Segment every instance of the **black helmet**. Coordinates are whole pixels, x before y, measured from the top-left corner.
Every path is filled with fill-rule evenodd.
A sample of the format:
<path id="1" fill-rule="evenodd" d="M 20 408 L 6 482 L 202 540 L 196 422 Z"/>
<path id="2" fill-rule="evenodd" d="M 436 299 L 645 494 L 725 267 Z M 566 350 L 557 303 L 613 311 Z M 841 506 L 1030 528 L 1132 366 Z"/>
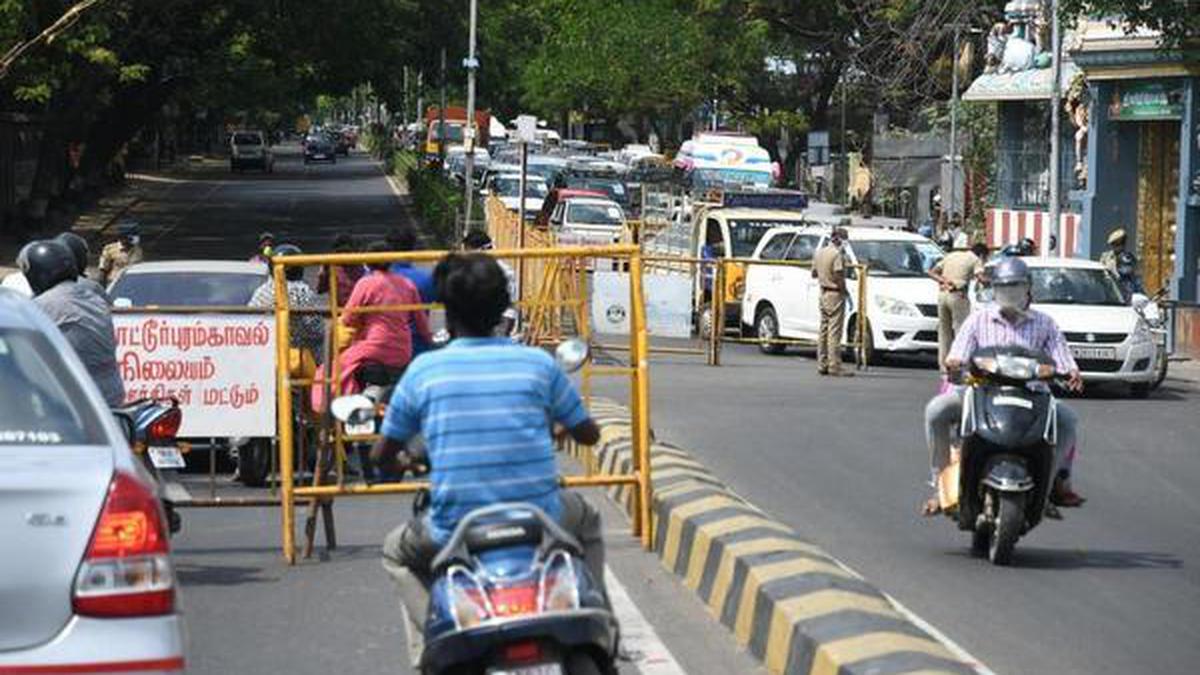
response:
<path id="1" fill-rule="evenodd" d="M 52 240 L 44 240 L 33 243 L 26 253 L 21 270 L 27 279 L 34 296 L 40 295 L 63 281 L 72 280 L 77 277 L 75 257 L 69 247 L 60 241 Z"/>
<path id="2" fill-rule="evenodd" d="M 1036 254 L 1037 246 L 1033 239 L 1027 237 L 1022 239 L 1017 246 L 1018 255 L 1023 256 L 1032 256 Z"/>
<path id="3" fill-rule="evenodd" d="M 303 252 L 298 246 L 289 243 L 285 243 L 273 247 L 271 251 L 272 257 L 281 257 L 301 255 Z M 290 281 L 298 281 L 303 279 L 304 271 L 304 267 L 295 266 L 285 268 L 285 278 Z"/>
<path id="4" fill-rule="evenodd" d="M 1130 251 L 1122 251 L 1117 255 L 1116 262 L 1117 272 L 1120 277 L 1129 277 L 1133 276 L 1137 264 L 1135 256 Z"/>
<path id="5" fill-rule="evenodd" d="M 77 275 L 81 276 L 86 272 L 90 251 L 87 243 L 85 239 L 74 232 L 66 231 L 59 234 L 55 239 L 64 244 L 70 248 L 75 259 Z"/>

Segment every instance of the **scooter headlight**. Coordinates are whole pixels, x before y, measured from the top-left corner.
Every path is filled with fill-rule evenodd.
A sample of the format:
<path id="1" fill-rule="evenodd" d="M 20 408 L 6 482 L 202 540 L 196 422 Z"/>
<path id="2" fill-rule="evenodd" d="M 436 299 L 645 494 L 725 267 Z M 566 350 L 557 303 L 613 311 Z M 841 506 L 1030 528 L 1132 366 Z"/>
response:
<path id="1" fill-rule="evenodd" d="M 988 356 L 989 357 L 977 356 L 972 359 L 975 368 L 983 372 L 990 374 L 997 374 L 997 361 L 994 357 Z"/>
<path id="2" fill-rule="evenodd" d="M 996 359 L 997 363 L 996 370 L 1002 376 L 1015 379 L 1027 380 L 1037 378 L 1039 362 L 1034 358 L 1005 355 L 998 355 Z"/>

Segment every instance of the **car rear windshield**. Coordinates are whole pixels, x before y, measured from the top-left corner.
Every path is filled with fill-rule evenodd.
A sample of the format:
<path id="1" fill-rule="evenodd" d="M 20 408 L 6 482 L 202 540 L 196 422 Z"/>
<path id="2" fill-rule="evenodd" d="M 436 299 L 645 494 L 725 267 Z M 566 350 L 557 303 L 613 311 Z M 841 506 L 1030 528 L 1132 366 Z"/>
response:
<path id="1" fill-rule="evenodd" d="M 83 389 L 45 336 L 27 329 L 0 328 L 0 447 L 21 446 L 100 445 L 106 443 L 103 429 L 94 411 L 84 403 L 87 399 Z"/>
<path id="2" fill-rule="evenodd" d="M 258 134 L 246 133 L 239 133 L 234 135 L 234 143 L 237 145 L 262 145 L 262 138 Z"/>
<path id="3" fill-rule="evenodd" d="M 598 204 L 569 204 L 568 222 L 582 224 L 608 225 L 619 226 L 623 221 L 621 210 L 617 206 Z"/>
<path id="4" fill-rule="evenodd" d="M 123 275 L 115 284 L 109 293 L 115 302 L 128 303 L 135 307 L 152 305 L 215 306 L 247 305 L 257 288 L 268 279 L 265 274 L 185 272 L 147 272 Z"/>

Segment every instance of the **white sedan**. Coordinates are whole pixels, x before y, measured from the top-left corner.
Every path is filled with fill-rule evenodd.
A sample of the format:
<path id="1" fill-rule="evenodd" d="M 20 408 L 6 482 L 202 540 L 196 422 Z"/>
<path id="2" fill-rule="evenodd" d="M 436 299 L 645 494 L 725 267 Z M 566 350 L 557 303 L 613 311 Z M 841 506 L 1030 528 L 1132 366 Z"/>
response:
<path id="1" fill-rule="evenodd" d="M 521 205 L 520 188 L 520 174 L 499 174 L 490 179 L 490 189 L 501 201 L 507 209 L 514 212 L 519 211 Z M 531 220 L 542 210 L 544 200 L 549 192 L 549 187 L 542 177 L 534 175 L 527 175 L 525 188 L 524 201 L 526 217 Z"/>
<path id="2" fill-rule="evenodd" d="M 1080 259 L 1026 257 L 1032 283 L 1033 307 L 1054 319 L 1065 336 L 1086 383 L 1127 383 L 1135 397 L 1147 396 L 1157 377 L 1157 346 L 1145 320 L 1124 298 L 1112 275 L 1098 262 Z M 976 287 L 972 294 L 973 303 L 990 302 L 988 289 Z"/>
<path id="3" fill-rule="evenodd" d="M 846 254 L 851 264 L 861 264 L 867 267 L 867 359 L 871 360 L 880 353 L 914 353 L 935 352 L 937 348 L 937 285 L 926 273 L 943 255 L 941 249 L 928 239 L 911 233 L 874 227 L 849 227 Z M 831 227 L 815 225 L 773 227 L 762 237 L 751 259 L 792 261 L 806 266 L 748 265 L 742 304 L 743 322 L 754 322 L 745 327 L 762 340 L 761 347 L 767 353 L 781 353 L 786 344 L 771 341 L 781 338 L 816 341 L 819 330 L 819 290 L 810 268 L 814 253 L 826 243 Z M 846 311 L 846 335 L 853 342 L 857 328 L 856 288 L 858 281 L 851 271 L 849 283 L 851 296 Z"/>

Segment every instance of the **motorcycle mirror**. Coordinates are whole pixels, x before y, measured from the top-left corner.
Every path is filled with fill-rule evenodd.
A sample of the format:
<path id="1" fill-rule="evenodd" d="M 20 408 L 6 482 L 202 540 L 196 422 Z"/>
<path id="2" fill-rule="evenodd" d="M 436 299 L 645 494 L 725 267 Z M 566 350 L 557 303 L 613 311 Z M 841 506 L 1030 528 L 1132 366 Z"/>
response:
<path id="1" fill-rule="evenodd" d="M 354 422 L 360 411 L 366 411 L 373 416 L 376 404 L 369 398 L 361 394 L 354 394 L 339 397 L 333 400 L 330 406 L 330 411 L 336 419 L 344 423 Z"/>
<path id="2" fill-rule="evenodd" d="M 558 363 L 566 372 L 571 373 L 581 369 L 590 357 L 590 348 L 587 342 L 578 338 L 573 338 L 560 343 L 555 351 L 555 358 Z"/>

